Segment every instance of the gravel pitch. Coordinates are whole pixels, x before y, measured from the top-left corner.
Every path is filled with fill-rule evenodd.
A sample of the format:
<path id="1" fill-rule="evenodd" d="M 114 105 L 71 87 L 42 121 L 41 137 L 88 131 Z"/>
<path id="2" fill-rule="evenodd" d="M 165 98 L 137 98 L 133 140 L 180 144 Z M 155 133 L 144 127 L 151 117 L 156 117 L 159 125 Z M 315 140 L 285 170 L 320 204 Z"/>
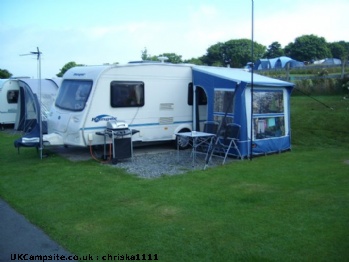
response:
<path id="1" fill-rule="evenodd" d="M 134 149 L 133 160 L 129 158 L 125 159 L 120 159 L 117 164 L 112 164 L 112 162 L 107 163 L 116 168 L 120 168 L 125 169 L 128 173 L 136 175 L 143 178 L 153 178 L 160 177 L 164 175 L 174 175 L 183 174 L 195 170 L 203 170 L 205 166 L 205 158 L 206 154 L 201 153 L 197 153 L 193 167 L 193 161 L 191 149 L 177 151 L 170 147 L 165 145 L 165 146 L 160 145 L 154 147 L 154 146 L 138 148 Z M 74 162 L 90 160 L 92 157 L 88 148 L 69 147 L 67 148 L 61 147 L 50 148 L 51 153 L 56 153 Z M 222 158 L 214 156 L 210 162 L 208 168 L 222 164 Z M 96 161 L 102 161 L 103 150 L 100 147 L 98 150 L 94 150 L 93 154 Z M 232 161 L 232 159 L 227 159 L 226 163 Z"/>
<path id="2" fill-rule="evenodd" d="M 191 149 L 176 151 L 172 147 L 159 145 L 154 147 L 147 147 L 137 148 L 133 150 L 134 152 L 133 160 L 129 158 L 125 159 L 120 159 L 117 164 L 108 163 L 113 167 L 118 168 L 125 169 L 126 172 L 143 178 L 155 178 L 167 175 L 174 175 L 183 174 L 195 170 L 203 170 L 205 166 L 205 159 L 206 155 L 202 153 L 197 153 L 193 167 L 192 154 Z M 88 149 L 84 148 L 68 148 L 60 147 L 50 150 L 72 161 L 83 161 L 91 159 L 91 155 Z M 215 166 L 222 165 L 223 158 L 215 156 L 213 156 L 208 166 L 210 168 Z M 98 161 L 102 161 L 101 158 L 103 151 L 100 149 L 94 153 L 94 158 Z M 227 158 L 226 164 L 235 160 L 233 158 Z"/>
<path id="3" fill-rule="evenodd" d="M 165 175 L 174 175 L 183 174 L 195 170 L 203 170 L 205 165 L 205 154 L 197 153 L 195 161 L 194 166 L 192 160 L 191 150 L 185 150 L 179 151 L 178 156 L 175 150 L 174 151 L 158 153 L 153 153 L 138 155 L 134 156 L 133 160 L 121 160 L 114 166 L 117 168 L 121 168 L 125 169 L 129 173 L 134 174 L 140 177 L 147 178 L 154 178 L 159 177 Z M 223 158 L 213 157 L 208 166 L 208 168 L 218 165 L 221 165 Z M 231 159 L 227 159 L 226 163 L 231 162 Z"/>

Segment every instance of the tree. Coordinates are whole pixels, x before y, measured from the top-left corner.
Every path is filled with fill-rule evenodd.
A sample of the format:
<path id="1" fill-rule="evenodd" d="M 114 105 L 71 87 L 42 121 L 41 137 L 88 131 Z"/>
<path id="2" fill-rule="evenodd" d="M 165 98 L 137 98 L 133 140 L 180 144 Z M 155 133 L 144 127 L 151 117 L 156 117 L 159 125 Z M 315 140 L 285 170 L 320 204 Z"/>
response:
<path id="1" fill-rule="evenodd" d="M 193 58 L 186 60 L 183 61 L 183 63 L 193 64 L 198 65 L 202 65 L 204 64 L 203 61 L 202 57 L 198 57 L 200 58 Z"/>
<path id="2" fill-rule="evenodd" d="M 182 56 L 180 55 L 178 55 L 174 53 L 164 53 L 158 56 L 161 57 L 159 56 L 166 57 L 169 59 L 164 62 L 167 62 L 176 64 L 184 62 L 182 60 Z"/>
<path id="3" fill-rule="evenodd" d="M 329 43 L 329 48 L 331 51 L 333 57 L 341 59 L 342 65 L 341 75 L 342 79 L 344 78 L 345 68 L 349 58 L 349 42 L 341 41 L 337 42 Z"/>
<path id="4" fill-rule="evenodd" d="M 142 52 L 141 57 L 141 59 L 144 61 L 152 59 L 151 58 L 148 54 L 148 53 L 146 46 Z"/>
<path id="5" fill-rule="evenodd" d="M 212 46 L 207 49 L 207 53 L 202 58 L 204 63 L 211 66 L 227 66 L 238 68 L 244 67 L 248 62 L 255 61 L 255 57 L 262 57 L 266 50 L 266 47 L 254 41 L 254 55 L 253 59 L 251 49 L 252 45 L 252 41 L 248 39 L 239 39 L 237 40 L 230 40 L 224 43 L 220 42 Z"/>
<path id="6" fill-rule="evenodd" d="M 142 53 L 141 57 L 142 61 L 159 61 L 158 56 L 152 56 L 149 54 L 148 53 L 146 46 L 142 52 Z"/>
<path id="7" fill-rule="evenodd" d="M 349 56 L 349 42 L 341 41 L 337 42 L 329 43 L 328 46 L 332 54 L 332 57 L 342 59 L 348 60 Z"/>
<path id="8" fill-rule="evenodd" d="M 66 71 L 70 69 L 71 68 L 78 66 L 83 66 L 83 64 L 76 64 L 76 62 L 71 61 L 64 65 L 60 72 L 61 73 L 56 74 L 57 77 L 62 77 Z"/>
<path id="9" fill-rule="evenodd" d="M 224 43 L 218 42 L 217 44 L 210 46 L 207 50 L 207 54 L 202 57 L 203 63 L 208 65 L 223 66 L 225 65 L 224 58 L 224 53 L 223 49 Z"/>
<path id="10" fill-rule="evenodd" d="M 157 56 L 152 56 L 148 54 L 147 48 L 143 48 L 145 49 L 142 52 L 142 53 L 141 57 L 143 61 L 159 61 L 159 57 L 166 57 L 169 59 L 164 62 L 174 63 L 175 64 L 184 62 L 182 60 L 182 56 L 174 53 L 163 53 Z"/>
<path id="11" fill-rule="evenodd" d="M 280 43 L 278 42 L 273 42 L 272 44 L 268 46 L 267 52 L 264 54 L 264 58 L 274 58 L 279 57 L 284 55 L 284 50 L 282 48 Z"/>
<path id="12" fill-rule="evenodd" d="M 321 37 L 312 34 L 310 35 L 304 35 L 296 38 L 294 43 L 289 43 L 285 48 L 285 54 L 293 59 L 300 61 L 310 61 L 317 60 L 329 57 L 331 57 L 331 53 L 326 42 L 325 38 Z"/>
<path id="13" fill-rule="evenodd" d="M 12 75 L 8 70 L 4 69 L 0 69 L 0 79 L 7 79 L 11 77 Z"/>

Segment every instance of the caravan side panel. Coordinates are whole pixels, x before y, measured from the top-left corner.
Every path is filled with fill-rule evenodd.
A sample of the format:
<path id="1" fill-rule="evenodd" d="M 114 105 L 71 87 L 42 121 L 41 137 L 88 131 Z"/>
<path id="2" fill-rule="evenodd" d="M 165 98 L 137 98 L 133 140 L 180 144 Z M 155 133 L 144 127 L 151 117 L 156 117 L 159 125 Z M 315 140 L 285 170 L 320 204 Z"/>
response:
<path id="1" fill-rule="evenodd" d="M 133 66 L 117 67 L 107 71 L 98 81 L 84 125 L 82 132 L 86 141 L 89 134 L 93 135 L 93 143 L 101 143 L 101 137 L 96 136 L 94 132 L 104 130 L 108 120 L 115 119 L 125 121 L 130 128 L 140 131 L 133 136 L 133 141 L 138 141 L 145 142 L 171 140 L 175 138 L 174 134 L 184 128 L 192 129 L 192 106 L 188 106 L 188 86 L 191 81 L 191 69 L 188 67 L 157 65 L 148 65 L 146 66 Z M 129 82 L 136 90 L 138 85 L 142 91 L 144 96 L 137 99 L 143 99 L 139 106 L 122 106 L 117 103 L 113 104 L 112 101 L 117 100 L 116 96 L 124 96 L 119 92 L 114 92 L 110 91 L 117 86 L 127 85 Z"/>

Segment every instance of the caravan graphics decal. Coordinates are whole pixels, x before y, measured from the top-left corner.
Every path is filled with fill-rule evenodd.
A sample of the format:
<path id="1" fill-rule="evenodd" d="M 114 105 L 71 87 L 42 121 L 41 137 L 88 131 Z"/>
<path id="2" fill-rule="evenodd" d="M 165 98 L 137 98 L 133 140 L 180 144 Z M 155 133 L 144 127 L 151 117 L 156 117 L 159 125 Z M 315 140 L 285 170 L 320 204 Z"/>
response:
<path id="1" fill-rule="evenodd" d="M 96 123 L 100 121 L 106 121 L 117 120 L 117 118 L 112 116 L 103 114 L 104 115 L 99 115 L 95 117 L 93 117 L 91 121 L 96 122 Z"/>

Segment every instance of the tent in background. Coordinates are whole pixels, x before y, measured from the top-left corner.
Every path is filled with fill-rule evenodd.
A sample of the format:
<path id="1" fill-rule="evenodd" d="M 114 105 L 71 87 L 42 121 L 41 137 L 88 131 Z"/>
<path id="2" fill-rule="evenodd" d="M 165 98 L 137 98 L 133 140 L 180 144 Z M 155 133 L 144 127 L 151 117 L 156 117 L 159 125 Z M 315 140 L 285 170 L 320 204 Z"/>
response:
<path id="1" fill-rule="evenodd" d="M 60 77 L 55 79 L 41 79 L 41 95 L 39 89 L 39 79 L 18 79 L 19 91 L 17 114 L 15 124 L 15 129 L 19 131 L 29 132 L 38 122 L 39 114 L 41 111 L 42 117 L 43 129 L 43 133 L 47 133 L 47 125 L 46 121 L 48 112 L 49 112 L 50 108 L 54 102 L 56 96 L 61 82 Z"/>
<path id="2" fill-rule="evenodd" d="M 238 144 L 239 149 L 243 157 L 249 157 L 252 149 L 252 155 L 266 154 L 284 151 L 291 148 L 290 106 L 290 97 L 294 84 L 256 74 L 253 75 L 253 103 L 251 101 L 251 73 L 241 69 L 224 68 L 200 66 L 193 66 L 193 83 L 196 89 L 203 89 L 207 97 L 207 116 L 198 116 L 202 119 L 221 122 L 228 108 L 226 123 L 235 123 L 241 125 L 240 136 L 240 140 Z M 253 122 L 253 132 L 251 132 L 251 119 Z M 232 97 L 234 98 L 231 106 L 227 103 L 231 103 Z M 251 116 L 252 104 L 253 106 L 253 116 Z M 193 121 L 200 121 L 198 118 Z"/>
<path id="3" fill-rule="evenodd" d="M 277 69 L 286 68 L 288 65 L 291 68 L 297 67 L 301 67 L 305 65 L 303 64 L 305 63 L 297 61 L 291 58 L 285 56 L 281 56 L 281 57 L 276 58 L 274 65 L 272 62 L 272 68 L 279 68 Z"/>
<path id="4" fill-rule="evenodd" d="M 299 67 L 303 67 L 305 63 L 297 61 L 291 58 L 284 56 L 280 56 L 282 57 L 278 57 L 269 59 L 258 59 L 255 64 L 254 69 L 257 70 L 276 69 L 282 69 L 287 67 L 288 65 L 290 68 Z"/>
<path id="5" fill-rule="evenodd" d="M 264 70 L 271 69 L 271 64 L 269 60 L 270 59 L 259 59 L 255 62 L 254 69 L 257 70 Z"/>
<path id="6" fill-rule="evenodd" d="M 340 59 L 334 58 L 327 58 L 320 60 L 312 62 L 315 64 L 320 65 L 341 65 L 342 63 Z"/>

